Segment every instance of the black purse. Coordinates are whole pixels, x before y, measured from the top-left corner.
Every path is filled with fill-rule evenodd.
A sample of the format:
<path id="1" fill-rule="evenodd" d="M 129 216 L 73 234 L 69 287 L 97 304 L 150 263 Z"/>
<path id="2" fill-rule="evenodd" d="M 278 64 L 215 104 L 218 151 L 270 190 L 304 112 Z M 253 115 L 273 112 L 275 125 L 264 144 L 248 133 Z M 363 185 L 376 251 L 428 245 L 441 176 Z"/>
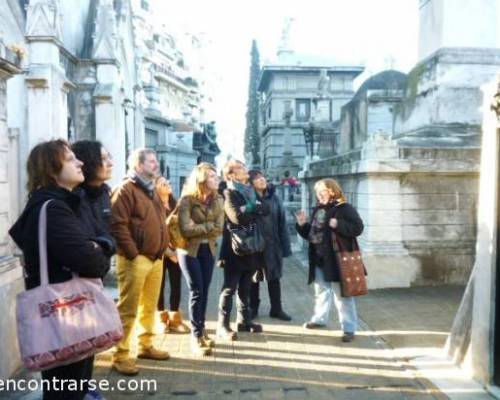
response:
<path id="1" fill-rule="evenodd" d="M 233 227 L 228 225 L 228 229 L 231 237 L 231 245 L 234 253 L 239 256 L 246 256 L 261 252 L 265 249 L 265 240 L 257 223 L 251 223 L 250 225 Z"/>

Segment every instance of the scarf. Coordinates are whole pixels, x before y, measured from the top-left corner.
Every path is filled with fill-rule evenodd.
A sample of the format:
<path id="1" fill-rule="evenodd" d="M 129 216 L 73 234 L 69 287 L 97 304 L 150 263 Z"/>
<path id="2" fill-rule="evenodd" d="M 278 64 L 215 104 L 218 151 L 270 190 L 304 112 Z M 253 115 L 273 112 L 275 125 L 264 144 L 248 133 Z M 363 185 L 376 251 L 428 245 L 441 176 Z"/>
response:
<path id="1" fill-rule="evenodd" d="M 146 192 L 150 198 L 154 197 L 155 190 L 155 186 L 153 181 L 146 180 L 134 171 L 133 170 L 129 170 L 127 174 L 129 178 Z"/>
<path id="2" fill-rule="evenodd" d="M 246 202 L 246 206 L 248 211 L 254 211 L 257 199 L 257 194 L 255 190 L 252 185 L 246 185 L 236 181 L 230 181 L 227 183 L 227 187 L 232 190 L 239 192 L 244 198 Z"/>
<path id="3" fill-rule="evenodd" d="M 320 244 L 323 240 L 323 235 L 324 229 L 329 226 L 329 220 L 327 220 L 327 215 L 330 209 L 335 206 L 340 205 L 336 202 L 331 202 L 327 204 L 318 204 L 317 209 L 312 218 L 311 222 L 311 226 L 308 237 L 309 242 L 316 245 Z"/>

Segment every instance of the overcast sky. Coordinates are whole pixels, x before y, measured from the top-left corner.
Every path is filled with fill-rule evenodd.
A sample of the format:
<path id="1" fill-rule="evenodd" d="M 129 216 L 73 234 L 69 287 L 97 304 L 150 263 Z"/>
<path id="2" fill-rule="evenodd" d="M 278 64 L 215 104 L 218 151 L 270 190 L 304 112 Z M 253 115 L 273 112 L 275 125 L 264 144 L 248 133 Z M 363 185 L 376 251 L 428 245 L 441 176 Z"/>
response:
<path id="1" fill-rule="evenodd" d="M 418 0 L 316 0 L 301 1 L 289 0 L 185 0 L 181 1 L 151 0 L 159 9 L 156 14 L 163 22 L 179 24 L 194 32 L 205 32 L 212 42 L 210 50 L 209 68 L 217 72 L 219 84 L 213 96 L 216 106 L 214 110 L 220 145 L 224 154 L 230 153 L 237 157 L 242 157 L 249 70 L 251 40 L 256 38 L 261 56 L 261 64 L 275 56 L 285 18 L 293 17 L 295 21 L 292 28 L 292 46 L 297 53 L 315 54 L 344 63 L 358 63 L 366 65 L 366 72 L 356 82 L 357 87 L 370 75 L 391 67 L 407 73 L 417 61 Z"/>

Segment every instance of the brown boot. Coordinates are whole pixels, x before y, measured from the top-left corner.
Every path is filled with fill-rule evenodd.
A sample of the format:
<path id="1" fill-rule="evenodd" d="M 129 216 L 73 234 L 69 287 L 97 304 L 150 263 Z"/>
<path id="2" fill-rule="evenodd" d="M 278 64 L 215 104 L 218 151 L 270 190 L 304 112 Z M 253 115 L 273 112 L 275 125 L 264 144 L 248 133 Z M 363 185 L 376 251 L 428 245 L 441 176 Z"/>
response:
<path id="1" fill-rule="evenodd" d="M 181 311 L 172 311 L 170 312 L 169 313 L 169 329 L 170 333 L 186 334 L 191 332 L 191 330 L 189 326 L 183 321 L 183 319 Z"/>
<path id="2" fill-rule="evenodd" d="M 212 354 L 211 348 L 207 346 L 203 339 L 203 337 L 193 337 L 191 340 L 191 347 L 193 355 L 198 356 L 207 356 Z"/>
<path id="3" fill-rule="evenodd" d="M 168 360 L 170 357 L 169 353 L 165 351 L 155 348 L 152 345 L 151 347 L 140 349 L 139 353 L 138 354 L 138 358 L 144 359 L 159 360 Z"/>
<path id="4" fill-rule="evenodd" d="M 118 361 L 118 360 L 113 361 L 112 365 L 112 369 L 116 370 L 119 373 L 126 376 L 133 376 L 138 374 L 139 370 L 139 369 L 136 365 L 135 360 L 129 359 L 125 359 L 127 360 L 122 360 Z"/>
<path id="5" fill-rule="evenodd" d="M 170 331 L 170 325 L 169 312 L 167 311 L 163 311 L 158 315 L 160 315 L 160 319 L 162 323 L 163 323 L 165 327 L 164 329 L 164 333 L 169 333 Z"/>
<path id="6" fill-rule="evenodd" d="M 202 335 L 202 340 L 203 340 L 207 347 L 214 348 L 215 346 L 215 340 L 209 336 L 208 335 L 206 331 L 207 330 L 203 330 Z"/>

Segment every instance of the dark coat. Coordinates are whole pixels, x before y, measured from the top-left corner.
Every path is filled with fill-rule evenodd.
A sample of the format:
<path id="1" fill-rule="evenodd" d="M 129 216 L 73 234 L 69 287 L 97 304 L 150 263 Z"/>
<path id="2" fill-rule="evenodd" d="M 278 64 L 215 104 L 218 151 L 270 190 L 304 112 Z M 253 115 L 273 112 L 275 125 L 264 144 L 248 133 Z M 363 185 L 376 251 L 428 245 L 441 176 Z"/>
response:
<path id="1" fill-rule="evenodd" d="M 90 186 L 84 183 L 79 187 L 84 190 L 85 194 L 84 198 L 100 231 L 110 234 L 111 230 L 111 190 L 108 185 L 104 184 L 98 187 Z"/>
<path id="2" fill-rule="evenodd" d="M 23 252 L 26 276 L 26 288 L 30 289 L 40 285 L 39 269 L 38 236 L 38 220 L 41 207 L 46 200 L 54 200 L 47 206 L 47 238 L 49 277 L 49 283 L 58 283 L 72 279 L 72 272 L 78 273 L 81 277 L 102 278 L 105 274 L 109 265 L 109 259 L 100 246 L 96 247 L 90 240 L 94 240 L 93 233 L 87 231 L 84 224 L 80 221 L 77 215 L 81 202 L 81 198 L 77 193 L 73 193 L 61 188 L 47 188 L 37 190 L 31 195 L 23 212 L 19 218 L 9 231 L 11 237 Z"/>
<path id="3" fill-rule="evenodd" d="M 222 266 L 227 269 L 254 270 L 262 266 L 262 253 L 254 254 L 247 256 L 237 256 L 232 249 L 230 233 L 228 229 L 228 224 L 233 228 L 239 226 L 246 226 L 257 221 L 263 216 L 269 214 L 269 207 L 265 204 L 257 204 L 255 211 L 250 212 L 246 211 L 242 212 L 239 207 L 246 205 L 246 201 L 243 195 L 236 190 L 228 189 L 224 189 L 224 201 L 225 221 L 220 252 L 219 261 Z"/>
<path id="4" fill-rule="evenodd" d="M 338 239 L 342 246 L 347 251 L 352 251 L 353 247 L 354 239 L 362 233 L 364 227 L 361 219 L 358 213 L 354 207 L 347 203 L 336 206 L 334 205 L 319 206 L 315 207 L 312 214 L 313 216 L 322 207 L 326 208 L 326 222 L 322 233 L 324 238 L 321 243 L 322 249 L 322 254 L 325 254 L 323 266 L 323 271 L 326 282 L 340 282 L 338 261 L 332 243 L 332 231 L 336 234 Z M 315 250 L 314 245 L 309 244 L 309 269 L 308 284 L 314 282 L 315 278 Z M 296 229 L 300 236 L 308 240 L 311 227 L 311 223 L 307 223 L 301 226 L 296 223 Z M 332 218 L 338 219 L 338 226 L 334 229 L 330 228 L 328 221 Z"/>
<path id="5" fill-rule="evenodd" d="M 73 191 L 81 198 L 79 209 L 77 211 L 77 216 L 84 226 L 85 231 L 91 235 L 94 241 L 101 245 L 106 256 L 110 257 L 116 253 L 116 242 L 110 232 L 110 219 L 111 215 L 109 186 L 103 185 L 99 188 L 95 188 L 82 185 Z M 109 264 L 108 271 L 110 266 Z"/>
<path id="6" fill-rule="evenodd" d="M 259 219 L 259 223 L 266 242 L 266 246 L 264 252 L 264 274 L 267 281 L 269 281 L 281 278 L 283 265 L 283 257 L 287 257 L 291 255 L 291 250 L 290 239 L 286 223 L 285 211 L 281 201 L 275 193 L 275 189 L 271 185 L 260 200 L 269 207 L 269 214 Z"/>

